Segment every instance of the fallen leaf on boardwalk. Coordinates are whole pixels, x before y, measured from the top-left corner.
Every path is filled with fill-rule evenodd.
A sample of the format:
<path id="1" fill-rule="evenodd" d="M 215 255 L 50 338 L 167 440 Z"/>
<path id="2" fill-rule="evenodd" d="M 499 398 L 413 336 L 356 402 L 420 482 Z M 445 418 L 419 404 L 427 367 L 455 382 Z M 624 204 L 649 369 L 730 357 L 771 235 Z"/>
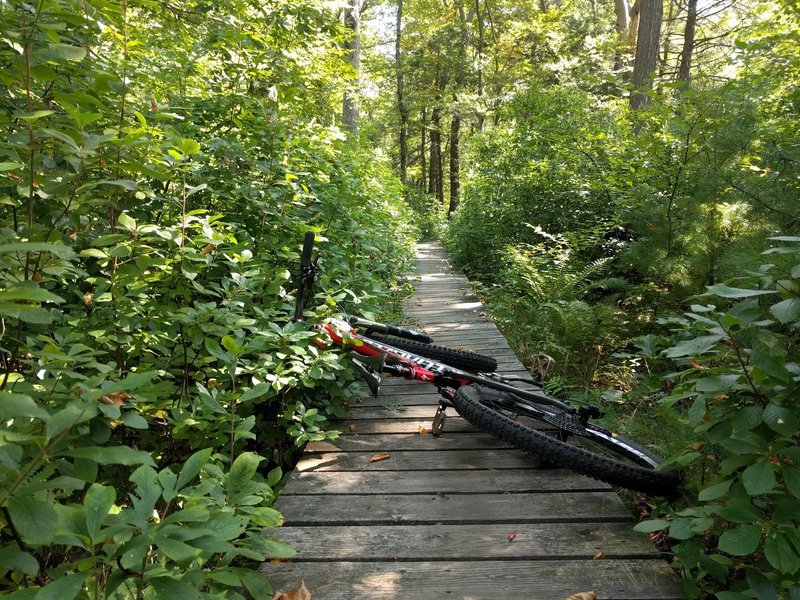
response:
<path id="1" fill-rule="evenodd" d="M 274 596 L 272 600 L 311 600 L 311 595 L 304 583 L 304 581 L 301 581 L 300 587 L 287 592 L 279 592 Z"/>
<path id="2" fill-rule="evenodd" d="M 376 462 L 388 459 L 390 458 L 390 454 L 385 452 L 381 452 L 383 453 L 378 453 L 373 455 L 370 460 L 369 462 Z"/>
<path id="3" fill-rule="evenodd" d="M 568 597 L 566 600 L 597 600 L 597 595 L 593 592 L 579 592 Z"/>
<path id="4" fill-rule="evenodd" d="M 422 435 L 426 435 L 428 432 L 427 428 L 423 427 L 425 426 L 420 426 L 419 429 L 419 434 Z"/>
<path id="5" fill-rule="evenodd" d="M 603 551 L 598 551 L 593 557 L 594 560 L 603 560 L 607 558 L 607 554 Z"/>
<path id="6" fill-rule="evenodd" d="M 121 391 L 110 393 L 105 395 L 100 398 L 100 402 L 107 405 L 120 407 L 125 401 L 131 397 L 125 392 Z"/>
<path id="7" fill-rule="evenodd" d="M 511 542 L 516 538 L 516 533 L 514 532 L 510 532 L 507 536 L 508 541 Z"/>

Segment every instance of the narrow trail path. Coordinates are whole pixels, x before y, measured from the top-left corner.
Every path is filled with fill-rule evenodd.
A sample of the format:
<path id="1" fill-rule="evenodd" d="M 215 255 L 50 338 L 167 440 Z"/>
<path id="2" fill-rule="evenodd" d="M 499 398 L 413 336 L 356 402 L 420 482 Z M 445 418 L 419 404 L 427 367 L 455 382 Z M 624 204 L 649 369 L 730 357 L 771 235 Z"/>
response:
<path id="1" fill-rule="evenodd" d="M 536 459 L 478 430 L 453 413 L 439 439 L 427 434 L 439 400 L 435 389 L 428 385 L 400 380 L 386 380 L 377 399 L 371 398 L 350 410 L 349 418 L 336 426 L 344 433 L 337 441 L 309 445 L 276 505 L 287 520 L 276 535 L 299 551 L 294 561 L 262 566 L 277 592 L 296 588 L 303 579 L 314 600 L 421 600 L 445 598 L 469 600 L 562 600 L 579 591 L 596 591 L 598 600 L 681 600 L 680 582 L 646 536 L 632 531 L 633 518 L 610 486 L 568 471 L 542 467 Z M 465 277 L 451 268 L 440 245 L 432 243 L 418 246 L 416 294 L 407 301 L 407 315 L 443 345 L 460 346 L 494 356 L 505 373 L 526 372 L 498 330 L 485 316 Z M 371 461 L 378 453 L 389 453 L 385 460 Z"/>

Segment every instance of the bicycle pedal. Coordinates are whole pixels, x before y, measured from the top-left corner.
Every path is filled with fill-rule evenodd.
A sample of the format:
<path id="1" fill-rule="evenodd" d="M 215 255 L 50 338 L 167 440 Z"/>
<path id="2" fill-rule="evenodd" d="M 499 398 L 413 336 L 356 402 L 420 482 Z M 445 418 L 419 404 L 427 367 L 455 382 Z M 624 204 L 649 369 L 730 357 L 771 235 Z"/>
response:
<path id="1" fill-rule="evenodd" d="M 438 437 L 443 431 L 445 422 L 447 417 L 446 412 L 446 407 L 440 404 L 437 410 L 433 419 L 431 430 L 431 435 Z"/>

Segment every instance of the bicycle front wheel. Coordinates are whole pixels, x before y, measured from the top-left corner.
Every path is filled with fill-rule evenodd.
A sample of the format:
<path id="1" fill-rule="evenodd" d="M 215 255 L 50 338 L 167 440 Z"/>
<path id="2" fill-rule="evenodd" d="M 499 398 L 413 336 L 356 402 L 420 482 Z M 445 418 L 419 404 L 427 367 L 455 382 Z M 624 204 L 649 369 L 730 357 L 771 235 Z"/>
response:
<path id="1" fill-rule="evenodd" d="M 592 424 L 583 425 L 577 417 L 545 405 L 532 405 L 530 412 L 520 408 L 526 403 L 510 394 L 472 384 L 459 388 L 452 402 L 458 413 L 472 424 L 518 448 L 538 456 L 547 462 L 614 485 L 654 495 L 675 496 L 680 482 L 679 472 L 673 467 L 656 470 L 661 458 L 643 446 Z M 522 419 L 524 413 L 535 414 L 535 419 L 546 428 L 537 428 L 534 422 Z"/>
<path id="2" fill-rule="evenodd" d="M 494 372 L 497 368 L 497 360 L 491 357 L 473 352 L 466 352 L 432 344 L 427 344 L 404 339 L 370 333 L 366 336 L 377 341 L 445 364 L 463 370 L 473 372 Z"/>

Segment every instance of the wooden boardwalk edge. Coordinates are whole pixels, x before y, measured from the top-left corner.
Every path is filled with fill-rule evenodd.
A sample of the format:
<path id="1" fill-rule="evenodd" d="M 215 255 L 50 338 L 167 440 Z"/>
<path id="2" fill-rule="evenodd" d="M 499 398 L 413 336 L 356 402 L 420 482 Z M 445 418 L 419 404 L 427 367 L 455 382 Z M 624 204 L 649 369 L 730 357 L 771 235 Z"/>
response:
<path id="1" fill-rule="evenodd" d="M 537 459 L 483 433 L 452 412 L 441 438 L 427 434 L 439 399 L 434 387 L 412 382 L 386 380 L 379 396 L 355 407 L 338 427 L 344 434 L 332 442 L 309 445 L 275 506 L 285 515 L 286 525 L 268 534 L 289 543 L 299 553 L 292 561 L 265 563 L 262 568 L 276 591 L 290 591 L 304 581 L 314 600 L 404 600 L 439 598 L 486 600 L 514 598 L 529 600 L 562 600 L 579 591 L 595 591 L 599 600 L 677 600 L 683 597 L 679 580 L 645 535 L 632 531 L 633 518 L 613 490 L 605 484 L 564 470 L 543 467 Z M 407 314 L 441 344 L 474 349 L 497 358 L 501 373 L 525 372 L 503 337 L 485 314 L 465 277 L 450 268 L 445 252 L 436 242 L 418 246 L 416 294 L 407 301 Z M 382 460 L 372 460 L 377 455 L 389 455 Z"/>

